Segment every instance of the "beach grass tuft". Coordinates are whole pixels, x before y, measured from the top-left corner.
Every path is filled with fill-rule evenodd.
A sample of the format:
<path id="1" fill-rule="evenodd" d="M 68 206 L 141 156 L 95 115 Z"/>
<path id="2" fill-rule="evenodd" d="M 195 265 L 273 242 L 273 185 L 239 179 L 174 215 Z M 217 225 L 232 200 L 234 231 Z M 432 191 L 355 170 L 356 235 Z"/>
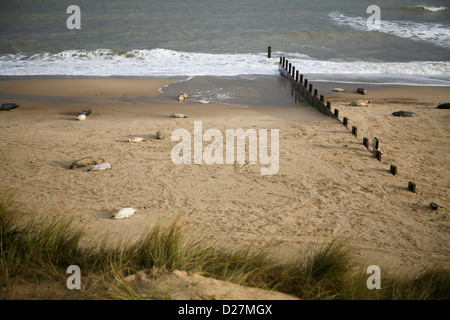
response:
<path id="1" fill-rule="evenodd" d="M 77 264 L 83 272 L 83 288 L 77 297 L 83 299 L 170 299 L 170 294 L 158 289 L 157 280 L 149 287 L 144 288 L 136 282 L 128 281 L 127 277 L 149 269 L 165 271 L 181 270 L 246 286 L 279 291 L 303 299 L 450 299 L 450 273 L 443 268 L 437 267 L 423 271 L 415 276 L 405 277 L 386 274 L 383 279 L 383 289 L 370 291 L 366 286 L 367 275 L 357 263 L 346 241 L 336 238 L 318 247 L 300 251 L 288 261 L 280 261 L 270 254 L 269 247 L 259 248 L 250 246 L 244 249 L 231 249 L 208 245 L 204 241 L 190 238 L 177 220 L 167 226 L 157 225 L 147 232 L 136 242 L 114 246 L 106 246 L 106 241 L 100 245 L 82 246 L 81 239 L 85 236 L 83 228 L 74 228 L 72 220 L 63 215 L 51 215 L 41 219 L 26 219 L 10 196 L 1 195 L 0 200 L 0 288 L 5 287 L 7 292 L 19 282 L 66 281 L 66 267 Z"/>

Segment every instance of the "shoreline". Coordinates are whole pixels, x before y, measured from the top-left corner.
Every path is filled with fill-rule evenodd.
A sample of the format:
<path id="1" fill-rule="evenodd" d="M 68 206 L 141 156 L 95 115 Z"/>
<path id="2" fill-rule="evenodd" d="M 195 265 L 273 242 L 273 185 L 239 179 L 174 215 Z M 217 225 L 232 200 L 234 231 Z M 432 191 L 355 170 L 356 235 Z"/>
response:
<path id="1" fill-rule="evenodd" d="M 180 218 L 190 232 L 222 246 L 244 246 L 251 243 L 258 245 L 272 244 L 273 251 L 287 255 L 308 243 L 318 244 L 337 236 L 351 237 L 350 245 L 370 264 L 388 265 L 399 268 L 416 267 L 439 263 L 448 268 L 449 222 L 450 205 L 449 166 L 446 161 L 449 143 L 449 110 L 436 110 L 436 102 L 450 98 L 450 88 L 415 88 L 370 90 L 367 96 L 346 92 L 326 97 L 340 110 L 340 117 L 348 116 L 350 125 L 358 125 L 358 140 L 336 120 L 325 116 L 306 104 L 292 102 L 284 105 L 239 105 L 180 103 L 174 95 L 161 96 L 158 89 L 177 80 L 146 80 L 139 86 L 127 79 L 89 79 L 96 83 L 68 80 L 71 92 L 60 92 L 45 81 L 16 83 L 10 87 L 0 82 L 0 93 L 8 89 L 29 93 L 45 87 L 41 94 L 49 94 L 56 99 L 50 102 L 23 95 L 26 105 L 0 114 L 0 125 L 3 135 L 0 145 L 0 167 L 1 187 L 14 192 L 20 205 L 28 212 L 39 215 L 49 212 L 66 212 L 82 224 L 88 222 L 88 234 L 100 238 L 107 236 L 118 241 L 125 239 L 132 240 L 158 221 Z M 176 143 L 169 140 L 155 140 L 157 130 L 173 131 L 181 127 L 193 132 L 193 121 L 203 121 L 203 129 L 216 128 L 223 132 L 228 128 L 255 128 L 280 129 L 280 170 L 276 175 L 265 177 L 260 175 L 261 165 L 173 165 L 169 154 Z M 107 172 L 88 173 L 85 169 L 68 170 L 71 162 L 86 156 L 100 156 L 113 165 Z M 380 138 L 383 158 L 380 163 L 360 143 L 363 136 Z M 133 206 L 138 211 L 132 218 L 121 221 L 110 220 L 110 215 L 121 207 Z M 348 107 L 348 101 L 355 99 L 373 99 L 374 103 L 368 108 Z M 407 110 L 419 113 L 419 118 L 397 118 L 389 115 L 396 110 Z M 86 121 L 76 121 L 77 112 L 91 107 L 93 112 Z M 417 194 L 408 193 L 406 186 L 410 180 L 417 181 Z M 388 173 L 390 162 L 399 165 L 399 175 L 394 177 Z M 127 143 L 128 138 L 139 135 L 148 141 L 138 144 Z M 187 119 L 173 119 L 168 116 L 176 111 L 188 115 Z M 437 202 L 441 208 L 436 212 L 429 208 L 429 202 Z M 279 93 L 293 100 L 288 89 Z"/>

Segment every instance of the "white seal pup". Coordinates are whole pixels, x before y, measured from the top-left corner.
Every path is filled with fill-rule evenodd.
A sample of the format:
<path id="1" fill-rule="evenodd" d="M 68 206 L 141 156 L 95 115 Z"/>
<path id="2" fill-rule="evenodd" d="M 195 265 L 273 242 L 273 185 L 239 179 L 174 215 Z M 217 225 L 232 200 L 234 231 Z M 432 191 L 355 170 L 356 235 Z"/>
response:
<path id="1" fill-rule="evenodd" d="M 82 121 L 86 119 L 86 115 L 82 114 L 81 114 L 76 118 L 80 121 Z"/>
<path id="2" fill-rule="evenodd" d="M 107 170 L 111 168 L 111 165 L 107 163 L 100 163 L 95 165 L 91 168 L 86 171 L 90 171 L 88 172 L 92 171 L 96 171 Z"/>
<path id="3" fill-rule="evenodd" d="M 170 116 L 170 117 L 175 118 L 186 118 L 188 117 L 183 114 L 179 113 L 172 113 Z"/>
<path id="4" fill-rule="evenodd" d="M 121 209 L 112 216 L 113 219 L 124 219 L 129 217 L 133 215 L 136 211 L 135 209 L 128 207 L 127 208 L 123 208 Z"/>
<path id="5" fill-rule="evenodd" d="M 129 141 L 127 142 L 135 142 L 135 143 L 139 142 L 146 141 L 146 140 L 140 137 L 135 137 L 127 140 Z"/>
<path id="6" fill-rule="evenodd" d="M 337 92 L 342 92 L 345 90 L 341 88 L 335 88 L 333 89 L 332 90 L 332 91 Z"/>
<path id="7" fill-rule="evenodd" d="M 373 102 L 370 100 L 357 100 L 350 102 L 349 106 L 368 106 Z"/>

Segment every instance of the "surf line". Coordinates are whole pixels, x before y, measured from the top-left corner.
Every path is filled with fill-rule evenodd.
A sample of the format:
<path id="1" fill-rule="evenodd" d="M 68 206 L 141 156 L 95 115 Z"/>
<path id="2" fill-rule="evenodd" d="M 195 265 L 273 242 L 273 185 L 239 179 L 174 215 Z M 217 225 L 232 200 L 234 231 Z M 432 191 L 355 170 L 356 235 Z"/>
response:
<path id="1" fill-rule="evenodd" d="M 236 164 L 245 164 L 246 154 L 246 140 L 248 137 L 248 164 L 257 164 L 259 155 L 259 162 L 263 165 L 269 165 L 269 167 L 261 167 L 260 171 L 261 175 L 273 175 L 277 173 L 279 169 L 279 129 L 270 129 L 270 156 L 268 153 L 268 129 L 259 129 L 258 132 L 254 129 L 226 129 L 225 136 L 225 150 L 226 154 L 225 159 L 226 164 L 235 164 L 235 149 L 236 149 Z M 208 129 L 203 133 L 202 121 L 194 121 L 193 148 L 193 164 L 224 164 L 224 137 L 221 131 L 217 129 Z M 172 132 L 171 141 L 178 141 L 179 142 L 172 150 L 171 154 L 172 162 L 177 165 L 184 164 L 192 164 L 192 137 L 190 132 L 186 129 L 181 128 Z M 203 150 L 203 141 L 210 142 Z M 237 141 L 236 148 L 235 148 L 235 141 Z"/>

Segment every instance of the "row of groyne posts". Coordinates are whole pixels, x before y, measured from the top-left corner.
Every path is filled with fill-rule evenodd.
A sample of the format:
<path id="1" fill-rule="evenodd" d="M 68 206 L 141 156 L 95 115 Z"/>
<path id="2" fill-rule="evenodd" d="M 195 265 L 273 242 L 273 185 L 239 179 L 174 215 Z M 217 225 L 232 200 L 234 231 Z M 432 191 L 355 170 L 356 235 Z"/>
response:
<path id="1" fill-rule="evenodd" d="M 335 108 L 332 112 L 332 107 L 329 101 L 325 103 L 323 95 L 319 95 L 318 90 L 314 88 L 313 84 L 306 79 L 302 73 L 301 75 L 297 69 L 284 57 L 280 57 L 279 68 L 282 75 L 289 80 L 294 90 L 298 93 L 312 106 L 322 113 L 326 115 L 334 118 L 341 122 L 348 129 L 348 118 L 343 116 L 342 122 L 339 118 L 339 110 Z M 381 157 L 382 153 L 379 147 L 379 139 L 374 138 L 371 145 L 373 154 L 381 163 Z M 416 184 L 413 182 L 408 182 L 408 189 L 412 192 L 416 192 Z M 393 175 L 397 175 L 397 166 L 393 165 L 390 165 L 390 171 Z M 365 136 L 363 139 L 363 145 L 369 150 L 369 139 Z M 353 135 L 357 138 L 358 130 L 356 126 L 352 126 L 351 131 Z M 269 58 L 270 56 L 271 50 L 269 46 Z"/>

